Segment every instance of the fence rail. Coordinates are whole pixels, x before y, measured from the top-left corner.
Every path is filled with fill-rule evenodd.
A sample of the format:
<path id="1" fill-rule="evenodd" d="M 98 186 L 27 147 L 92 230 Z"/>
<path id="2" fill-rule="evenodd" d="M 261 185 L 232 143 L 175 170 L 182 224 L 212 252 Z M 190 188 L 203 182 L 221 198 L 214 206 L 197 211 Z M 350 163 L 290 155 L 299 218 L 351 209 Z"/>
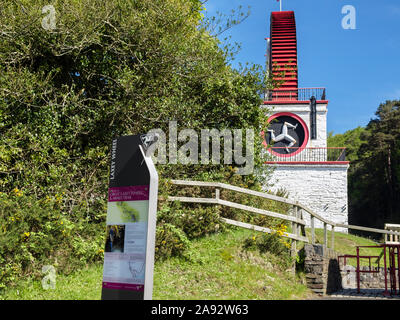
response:
<path id="1" fill-rule="evenodd" d="M 400 244 L 400 236 L 396 235 L 386 234 L 385 237 L 385 244 Z M 386 229 L 384 230 L 399 231 L 400 231 L 400 224 L 385 224 L 384 228 Z"/>
<path id="2" fill-rule="evenodd" d="M 342 162 L 346 161 L 346 148 L 342 147 L 308 147 L 304 148 L 296 147 L 275 147 L 271 146 L 268 150 L 272 155 L 273 161 L 284 162 Z"/>
<path id="3" fill-rule="evenodd" d="M 211 198 L 199 198 L 193 197 L 171 196 L 167 197 L 169 201 L 177 201 L 191 203 L 199 203 L 221 205 L 271 217 L 282 219 L 291 222 L 292 233 L 284 233 L 283 236 L 292 240 L 292 252 L 296 252 L 296 241 L 310 242 L 306 235 L 305 230 L 306 223 L 303 218 L 305 213 L 310 215 L 311 233 L 311 243 L 315 245 L 315 218 L 324 224 L 324 246 L 328 247 L 328 224 L 331 228 L 331 248 L 334 249 L 334 228 L 336 227 L 373 232 L 388 235 L 400 236 L 400 231 L 387 230 L 358 226 L 337 223 L 328 220 L 319 215 L 309 208 L 296 201 L 262 192 L 252 190 L 217 182 L 192 181 L 180 180 L 170 180 L 174 185 L 183 186 L 195 186 L 209 188 L 214 188 L 215 197 Z M 228 190 L 284 203 L 291 206 L 290 214 L 286 214 L 278 213 L 241 204 L 221 199 L 220 194 L 221 189 Z M 221 217 L 220 220 L 228 224 L 267 233 L 271 233 L 272 229 Z"/>

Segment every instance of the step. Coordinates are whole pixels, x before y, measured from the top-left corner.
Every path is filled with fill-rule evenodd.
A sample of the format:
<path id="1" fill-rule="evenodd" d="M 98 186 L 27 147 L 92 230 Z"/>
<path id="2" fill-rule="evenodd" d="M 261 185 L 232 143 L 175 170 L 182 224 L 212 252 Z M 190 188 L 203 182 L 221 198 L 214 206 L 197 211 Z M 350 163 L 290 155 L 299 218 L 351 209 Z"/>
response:
<path id="1" fill-rule="evenodd" d="M 297 50 L 297 46 L 296 43 L 274 43 L 272 46 L 273 49 L 277 49 L 279 50 L 280 48 L 284 49 L 288 49 Z"/>
<path id="2" fill-rule="evenodd" d="M 297 83 L 298 81 L 298 80 L 295 76 L 294 78 L 290 77 L 278 77 L 274 76 L 274 79 L 277 80 L 283 80 L 287 82 L 288 83 Z"/>
<path id="3" fill-rule="evenodd" d="M 297 71 L 297 63 L 290 63 L 292 64 L 287 64 L 286 66 L 279 64 L 273 64 L 272 72 L 273 71 L 277 71 L 275 72 L 284 71 Z"/>
<path id="4" fill-rule="evenodd" d="M 295 41 L 289 41 L 277 43 L 274 40 L 272 43 L 272 47 L 275 48 L 281 48 L 286 49 L 290 48 L 295 49 L 297 48 L 297 45 Z"/>
<path id="5" fill-rule="evenodd" d="M 270 33 L 274 34 L 278 33 L 283 34 L 285 33 L 294 34 L 296 33 L 296 30 L 294 29 L 282 30 L 278 30 L 274 29 L 270 31 L 272 32 Z"/>
<path id="6" fill-rule="evenodd" d="M 297 82 L 298 79 L 297 79 L 296 75 L 288 76 L 286 75 L 282 77 L 277 77 L 281 75 L 278 74 L 277 76 L 275 75 L 274 74 L 274 79 L 276 80 L 280 80 L 293 81 Z"/>
<path id="7" fill-rule="evenodd" d="M 296 29 L 291 28 L 289 29 L 278 29 L 274 28 L 270 31 L 273 33 L 278 33 L 276 32 L 283 33 L 296 33 Z"/>
<path id="8" fill-rule="evenodd" d="M 289 41 L 296 41 L 296 37 L 295 35 L 289 36 L 280 35 L 276 35 L 272 37 L 271 36 L 272 41 L 278 40 Z"/>
<path id="9" fill-rule="evenodd" d="M 295 77 L 297 77 L 297 72 L 291 72 L 278 71 L 274 71 L 271 73 L 275 76 L 281 76 L 283 72 L 284 72 L 284 75 L 283 76 L 288 78 L 291 79 L 292 79 L 293 75 Z M 294 77 L 293 79 L 295 79 Z"/>
<path id="10" fill-rule="evenodd" d="M 274 27 L 273 26 L 272 31 L 295 31 L 296 29 L 292 27 Z"/>
<path id="11" fill-rule="evenodd" d="M 272 70 L 273 72 L 288 71 L 297 72 L 297 64 L 295 63 L 290 64 L 292 65 L 285 65 L 287 66 L 274 64 Z"/>
<path id="12" fill-rule="evenodd" d="M 293 60 L 297 58 L 296 54 L 275 54 L 273 51 L 272 54 L 272 60 L 278 59 L 282 59 L 286 58 L 286 62 L 287 61 L 289 62 L 292 58 Z M 279 60 L 282 61 L 284 60 Z"/>
<path id="13" fill-rule="evenodd" d="M 291 38 L 296 36 L 296 33 L 295 32 L 290 34 L 289 35 L 277 32 L 271 35 L 272 38 L 272 36 L 275 37 L 287 37 Z"/>
<path id="14" fill-rule="evenodd" d="M 272 47 L 272 50 L 275 52 L 282 52 L 286 53 L 290 52 L 293 53 L 297 53 L 297 49 L 296 46 L 291 46 L 289 47 Z"/>
<path id="15" fill-rule="evenodd" d="M 280 93 L 278 94 L 284 94 L 293 93 L 291 94 L 296 93 L 297 95 L 298 90 L 297 86 L 296 88 L 289 89 L 285 89 L 279 88 L 273 89 L 274 92 L 277 91 Z"/>
<path id="16" fill-rule="evenodd" d="M 297 55 L 296 51 L 294 52 L 284 51 L 280 51 L 272 50 L 272 57 L 279 57 L 281 58 L 286 57 L 290 57 L 288 58 L 292 57 L 296 58 L 296 53 Z"/>
<path id="17" fill-rule="evenodd" d="M 281 58 L 277 57 L 279 58 L 272 59 L 272 62 L 276 65 L 282 66 L 286 64 L 291 66 L 296 65 L 297 65 L 297 59 L 292 58 L 288 59 L 289 58 Z M 290 60 L 290 63 L 289 61 Z"/>
<path id="18" fill-rule="evenodd" d="M 291 40 L 283 39 L 278 39 L 274 38 L 272 42 L 271 42 L 273 47 L 274 45 L 278 45 L 282 46 L 280 45 L 285 44 L 296 46 L 296 41 L 295 39 Z"/>
<path id="19" fill-rule="evenodd" d="M 297 90 L 297 86 L 285 87 L 285 85 L 280 85 L 279 88 L 281 92 L 279 93 L 288 93 L 286 94 L 291 95 L 298 94 L 296 90 Z"/>
<path id="20" fill-rule="evenodd" d="M 276 63 L 280 64 L 278 63 L 283 64 L 286 62 L 289 63 L 293 63 L 297 62 L 297 58 L 295 57 L 290 58 L 277 56 L 277 57 L 272 56 L 273 59 L 271 60 L 278 62 Z"/>
<path id="21" fill-rule="evenodd" d="M 296 95 L 298 94 L 297 89 L 297 87 L 293 87 L 292 89 L 281 89 L 281 87 L 277 88 L 272 91 L 277 93 L 274 94 L 282 96 L 290 96 Z"/>
<path id="22" fill-rule="evenodd" d="M 296 35 L 296 32 L 295 31 L 291 32 L 286 32 L 272 31 L 272 36 L 291 36 Z"/>
<path id="23" fill-rule="evenodd" d="M 273 55 L 286 55 L 290 54 L 295 55 L 297 54 L 297 50 L 290 49 L 290 48 L 286 50 L 279 49 L 279 50 L 275 48 L 271 48 L 273 49 L 271 50 Z"/>
<path id="24" fill-rule="evenodd" d="M 272 60 L 273 71 L 280 71 L 284 69 L 282 68 L 292 68 L 293 71 L 293 68 L 296 68 L 297 71 L 297 61 L 290 61 L 292 62 L 287 61 L 281 62 L 282 61 L 277 62 L 276 60 Z"/>
<path id="25" fill-rule="evenodd" d="M 297 51 L 292 49 L 283 50 L 281 49 L 277 50 L 276 48 L 273 48 L 272 51 L 273 54 L 292 54 L 296 55 L 297 53 Z"/>
<path id="26" fill-rule="evenodd" d="M 294 74 L 297 75 L 297 70 L 292 69 L 288 68 L 283 68 L 278 70 L 276 69 L 271 70 L 273 75 L 279 75 L 283 73 L 281 72 L 285 72 L 285 75 L 291 74 L 290 75 Z M 284 70 L 285 69 L 287 70 Z"/>

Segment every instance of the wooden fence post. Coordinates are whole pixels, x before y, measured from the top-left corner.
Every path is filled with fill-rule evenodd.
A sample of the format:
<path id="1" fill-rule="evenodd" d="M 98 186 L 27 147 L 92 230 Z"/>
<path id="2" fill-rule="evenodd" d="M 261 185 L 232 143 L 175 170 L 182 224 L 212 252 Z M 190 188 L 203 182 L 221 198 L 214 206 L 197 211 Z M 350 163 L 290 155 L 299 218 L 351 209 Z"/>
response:
<path id="1" fill-rule="evenodd" d="M 216 200 L 219 200 L 220 198 L 220 190 L 221 189 L 217 188 L 215 190 L 215 196 Z"/>
<path id="2" fill-rule="evenodd" d="M 315 220 L 314 216 L 311 215 L 311 240 L 312 244 L 315 244 Z"/>
<path id="3" fill-rule="evenodd" d="M 293 239 L 292 238 L 291 249 L 291 256 L 294 258 L 296 256 L 297 246 L 297 241 Z M 298 225 L 297 223 L 293 221 L 291 224 L 292 228 L 292 231 L 297 237 L 298 233 Z M 293 211 L 292 216 L 297 217 L 297 206 L 293 206 Z"/>
<path id="4" fill-rule="evenodd" d="M 331 248 L 333 251 L 334 247 L 334 232 L 335 226 L 333 225 L 331 225 L 331 233 L 332 231 L 331 238 Z"/>
<path id="5" fill-rule="evenodd" d="M 328 248 L 326 247 L 328 247 L 327 242 L 327 224 L 328 223 L 324 222 L 324 247 Z"/>

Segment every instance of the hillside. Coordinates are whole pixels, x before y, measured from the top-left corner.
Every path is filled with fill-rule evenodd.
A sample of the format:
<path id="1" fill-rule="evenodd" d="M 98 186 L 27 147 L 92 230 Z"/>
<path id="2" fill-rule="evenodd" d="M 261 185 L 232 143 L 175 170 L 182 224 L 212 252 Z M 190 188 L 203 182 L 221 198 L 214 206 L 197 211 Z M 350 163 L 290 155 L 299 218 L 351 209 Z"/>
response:
<path id="1" fill-rule="evenodd" d="M 254 251 L 245 251 L 241 246 L 245 238 L 251 237 L 254 233 L 248 230 L 231 230 L 227 232 L 204 237 L 193 242 L 190 259 L 174 258 L 156 263 L 154 275 L 154 291 L 153 298 L 161 300 L 215 299 L 228 300 L 234 299 L 277 300 L 296 300 L 311 299 L 315 296 L 304 284 L 304 276 L 300 274 L 295 276 L 289 271 L 285 270 L 285 264 L 277 257 L 268 253 L 262 255 Z M 57 275 L 55 290 L 43 290 L 40 281 L 22 281 L 14 288 L 6 290 L 0 295 L 0 299 L 21 299 L 32 300 L 36 299 L 55 300 L 61 299 L 70 300 L 97 300 L 101 298 L 102 264 L 94 264 L 67 276 Z M 355 245 L 374 245 L 371 240 L 351 235 L 336 233 L 335 238 L 335 247 L 342 253 L 355 253 Z M 322 241 L 322 230 L 317 230 L 317 240 Z"/>

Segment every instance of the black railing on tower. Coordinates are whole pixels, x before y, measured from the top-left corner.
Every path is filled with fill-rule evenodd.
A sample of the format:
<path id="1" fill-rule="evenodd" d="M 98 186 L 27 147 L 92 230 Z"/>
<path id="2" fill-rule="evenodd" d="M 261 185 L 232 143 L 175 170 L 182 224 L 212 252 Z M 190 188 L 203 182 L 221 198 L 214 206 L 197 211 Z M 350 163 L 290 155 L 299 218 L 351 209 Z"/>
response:
<path id="1" fill-rule="evenodd" d="M 287 90 L 283 89 L 278 89 L 270 90 L 265 93 L 265 101 L 310 101 L 310 99 L 313 95 L 317 101 L 326 100 L 326 88 L 298 88 L 296 89 Z"/>
<path id="2" fill-rule="evenodd" d="M 268 150 L 272 156 L 271 162 L 346 162 L 346 148 L 342 147 L 308 147 L 304 148 L 296 147 L 275 147 L 271 146 Z"/>

